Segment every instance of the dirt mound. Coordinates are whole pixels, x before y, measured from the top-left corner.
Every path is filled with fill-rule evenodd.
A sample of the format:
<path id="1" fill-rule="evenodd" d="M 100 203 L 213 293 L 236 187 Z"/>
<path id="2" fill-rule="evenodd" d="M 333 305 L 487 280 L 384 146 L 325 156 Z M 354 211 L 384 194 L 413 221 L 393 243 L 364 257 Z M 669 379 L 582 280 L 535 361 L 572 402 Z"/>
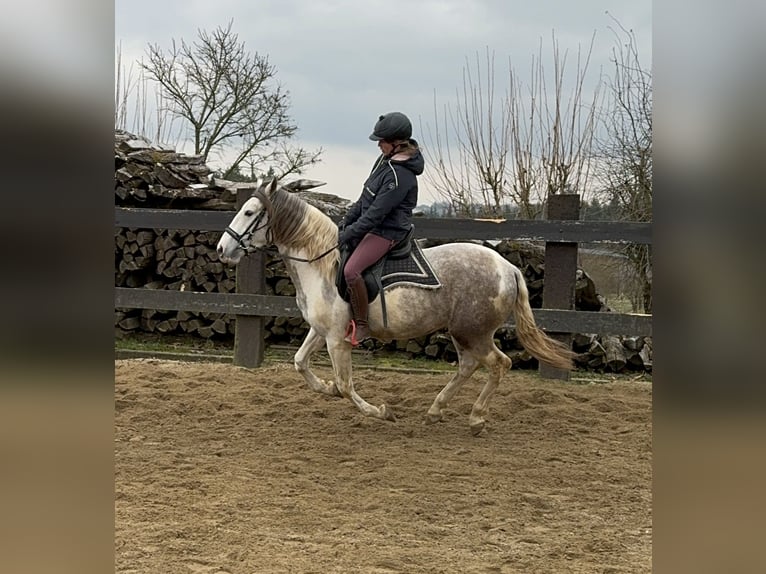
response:
<path id="1" fill-rule="evenodd" d="M 488 432 L 475 438 L 468 428 L 468 412 L 486 378 L 480 371 L 455 397 L 441 424 L 423 425 L 425 412 L 449 376 L 361 370 L 354 371 L 359 393 L 374 404 L 388 403 L 399 419 L 394 423 L 364 418 L 349 401 L 311 393 L 290 364 L 249 370 L 228 365 L 141 359 L 116 361 L 115 425 L 116 429 L 116 572 L 210 573 L 355 572 L 388 573 L 651 572 L 651 385 L 632 381 L 585 385 L 542 380 L 534 373 L 511 371 L 490 404 Z M 329 369 L 317 369 L 322 377 L 329 377 Z"/>

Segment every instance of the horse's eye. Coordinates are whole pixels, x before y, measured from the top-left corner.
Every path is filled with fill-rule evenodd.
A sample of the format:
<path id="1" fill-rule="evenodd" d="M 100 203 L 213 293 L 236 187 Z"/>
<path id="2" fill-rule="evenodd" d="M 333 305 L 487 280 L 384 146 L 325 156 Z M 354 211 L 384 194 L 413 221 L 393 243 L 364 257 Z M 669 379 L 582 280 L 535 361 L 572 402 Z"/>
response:
<path id="1" fill-rule="evenodd" d="M 252 210 L 248 210 L 246 211 L 245 212 L 245 216 L 250 217 L 252 216 L 254 212 Z"/>

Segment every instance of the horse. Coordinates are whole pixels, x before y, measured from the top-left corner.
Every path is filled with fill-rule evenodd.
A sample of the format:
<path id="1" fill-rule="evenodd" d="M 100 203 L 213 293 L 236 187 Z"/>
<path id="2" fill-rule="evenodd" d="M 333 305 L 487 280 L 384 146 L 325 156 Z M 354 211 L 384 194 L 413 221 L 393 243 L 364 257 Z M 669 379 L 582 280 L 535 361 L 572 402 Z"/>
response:
<path id="1" fill-rule="evenodd" d="M 476 436 L 485 428 L 489 402 L 505 372 L 510 369 L 513 361 L 494 344 L 494 333 L 512 314 L 515 320 L 517 338 L 532 356 L 557 368 L 572 370 L 574 353 L 564 345 L 544 333 L 536 324 L 530 307 L 528 290 L 522 272 L 491 248 L 473 243 L 449 243 L 421 250 L 441 282 L 441 287 L 427 289 L 408 284 L 391 285 L 385 289 L 386 322 L 378 295 L 369 305 L 369 326 L 372 336 L 381 340 L 408 340 L 446 329 L 458 354 L 458 370 L 437 395 L 426 414 L 426 423 L 442 421 L 444 409 L 459 389 L 482 364 L 488 370 L 488 379 L 472 407 L 467 423 Z M 245 201 L 222 235 L 216 247 L 219 259 L 225 264 L 235 265 L 250 251 L 275 245 L 296 288 L 296 303 L 310 329 L 294 357 L 294 368 L 302 375 L 311 390 L 348 399 L 365 415 L 394 422 L 395 416 L 386 404 L 377 407 L 367 402 L 356 392 L 352 378 L 352 345 L 344 340 L 351 315 L 350 306 L 338 291 L 336 284 L 339 262 L 338 227 L 331 218 L 293 192 L 308 189 L 322 183 L 303 180 L 281 185 L 274 179 L 267 181 L 259 180 L 251 197 Z M 325 345 L 331 360 L 334 380 L 319 379 L 310 368 L 311 355 Z"/>

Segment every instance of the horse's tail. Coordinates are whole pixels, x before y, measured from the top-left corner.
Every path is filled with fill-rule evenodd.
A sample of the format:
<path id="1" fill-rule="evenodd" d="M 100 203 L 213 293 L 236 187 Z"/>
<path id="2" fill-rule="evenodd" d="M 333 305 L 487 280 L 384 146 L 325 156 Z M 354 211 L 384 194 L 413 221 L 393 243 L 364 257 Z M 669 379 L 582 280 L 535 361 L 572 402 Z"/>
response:
<path id="1" fill-rule="evenodd" d="M 519 269 L 514 269 L 517 287 L 517 294 L 513 309 L 516 326 L 516 334 L 524 348 L 539 360 L 547 363 L 554 367 L 566 370 L 574 370 L 573 359 L 577 355 L 560 342 L 548 336 L 536 325 L 529 301 L 529 293 L 523 276 Z"/>

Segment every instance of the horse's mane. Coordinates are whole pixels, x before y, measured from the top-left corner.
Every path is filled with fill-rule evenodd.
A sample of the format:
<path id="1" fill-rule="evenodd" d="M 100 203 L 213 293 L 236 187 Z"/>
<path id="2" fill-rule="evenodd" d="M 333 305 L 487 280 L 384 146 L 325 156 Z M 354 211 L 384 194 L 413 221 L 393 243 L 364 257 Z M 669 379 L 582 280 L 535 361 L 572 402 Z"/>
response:
<path id="1" fill-rule="evenodd" d="M 280 187 L 276 187 L 268 196 L 267 210 L 269 211 L 270 228 L 275 242 L 297 249 L 303 250 L 308 259 L 318 257 L 337 244 L 338 236 L 338 228 L 334 222 L 317 208 L 309 204 L 299 197 Z M 339 254 L 338 250 L 333 251 L 312 264 L 319 266 L 323 273 L 329 274 L 334 271 L 334 267 L 339 261 Z"/>

